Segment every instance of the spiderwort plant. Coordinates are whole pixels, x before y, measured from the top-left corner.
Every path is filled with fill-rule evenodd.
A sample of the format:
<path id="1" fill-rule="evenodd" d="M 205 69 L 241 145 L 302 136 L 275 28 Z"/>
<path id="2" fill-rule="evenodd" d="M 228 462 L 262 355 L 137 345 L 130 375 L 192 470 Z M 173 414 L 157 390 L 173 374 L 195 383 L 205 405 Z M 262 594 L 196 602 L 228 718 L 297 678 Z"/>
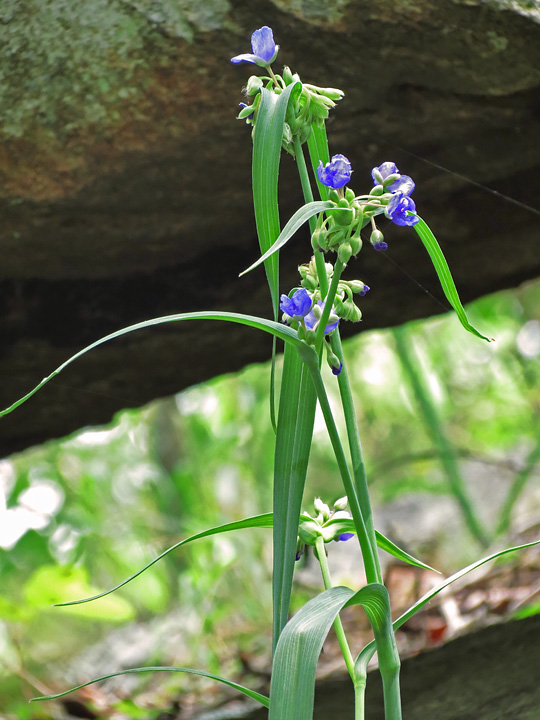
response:
<path id="1" fill-rule="evenodd" d="M 355 412 L 340 336 L 341 322 L 360 322 L 361 312 L 355 298 L 362 298 L 371 288 L 361 279 L 343 279 L 343 272 L 363 248 L 362 230 L 371 227 L 370 242 L 377 251 L 388 248 L 376 219 L 382 217 L 402 227 L 414 229 L 430 256 L 444 293 L 466 331 L 487 340 L 467 319 L 447 264 L 433 233 L 416 212 L 413 180 L 387 160 L 372 170 L 373 185 L 367 193 L 358 194 L 350 186 L 353 165 L 342 153 L 329 157 L 324 120 L 344 92 L 305 83 L 286 66 L 280 76 L 271 67 L 279 52 L 271 29 L 265 26 L 252 33 L 252 52 L 232 57 L 233 64 L 245 62 L 259 66 L 269 74 L 249 77 L 244 91 L 251 104 L 243 103 L 239 116 L 253 128 L 253 199 L 261 256 L 247 271 L 264 264 L 270 291 L 274 320 L 227 312 L 193 312 L 157 318 L 116 331 L 76 353 L 28 393 L 0 413 L 0 417 L 12 412 L 78 357 L 100 345 L 128 333 L 169 322 L 209 319 L 243 324 L 268 333 L 285 344 L 275 450 L 273 512 L 222 525 L 182 540 L 115 587 L 92 597 L 62 603 L 66 605 L 97 600 L 131 581 L 169 552 L 192 541 L 220 533 L 255 527 L 273 528 L 273 666 L 270 697 L 204 671 L 187 668 L 134 668 L 109 675 L 160 670 L 195 673 L 228 684 L 269 709 L 270 720 L 310 720 L 313 715 L 315 668 L 326 634 L 334 627 L 355 692 L 355 720 L 363 720 L 367 664 L 376 650 L 383 684 L 386 720 L 400 720 L 399 660 L 393 631 L 449 584 L 486 561 L 517 548 L 496 552 L 457 574 L 423 597 L 392 624 L 389 597 L 382 580 L 379 548 L 415 566 L 426 567 L 375 530 Z M 314 516 L 301 512 L 317 401 L 322 411 L 346 494 L 331 508 L 317 498 Z M 367 584 L 360 590 L 333 586 L 326 558 L 326 545 L 331 541 L 347 541 L 356 535 L 361 549 Z M 312 546 L 320 565 L 324 590 L 289 620 L 289 603 L 295 564 L 307 545 Z M 287 294 L 279 294 L 278 252 L 306 221 L 310 226 L 312 258 L 299 267 L 299 285 Z M 276 202 L 281 150 L 294 155 L 305 202 L 281 230 Z M 374 639 L 354 658 L 339 618 L 341 608 L 357 603 L 364 608 L 373 630 Z M 320 368 L 324 355 L 339 387 L 350 459 L 345 455 Z M 310 169 L 303 152 L 307 143 Z M 321 200 L 312 198 L 316 186 Z"/>

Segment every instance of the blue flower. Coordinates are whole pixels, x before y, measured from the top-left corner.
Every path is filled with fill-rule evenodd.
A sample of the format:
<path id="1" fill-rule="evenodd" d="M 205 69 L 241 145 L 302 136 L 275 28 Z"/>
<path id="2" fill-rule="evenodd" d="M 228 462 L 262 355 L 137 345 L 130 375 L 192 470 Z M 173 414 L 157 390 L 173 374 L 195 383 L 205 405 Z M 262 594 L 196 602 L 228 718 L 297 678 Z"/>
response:
<path id="1" fill-rule="evenodd" d="M 276 59 L 279 48 L 274 41 L 273 32 L 271 28 L 267 26 L 263 27 L 254 31 L 251 38 L 252 54 L 241 54 L 232 58 L 231 62 L 237 64 L 243 62 L 249 62 L 264 67 L 269 65 Z"/>
<path id="2" fill-rule="evenodd" d="M 388 249 L 388 245 L 385 241 L 381 241 L 373 244 L 373 248 L 378 252 L 385 251 Z"/>
<path id="3" fill-rule="evenodd" d="M 409 196 L 413 191 L 415 187 L 414 181 L 408 175 L 401 175 L 401 177 L 389 186 L 388 189 L 391 193 L 400 192 L 404 195 Z M 373 169 L 371 174 L 375 185 L 379 185 L 379 180 L 376 176 L 377 172 L 382 177 L 383 181 L 392 174 L 399 174 L 399 170 L 395 164 L 391 162 L 385 162 Z"/>
<path id="4" fill-rule="evenodd" d="M 350 539 L 354 536 L 354 533 L 348 532 L 346 532 L 341 534 L 340 535 L 338 539 L 338 540 L 344 542 Z"/>
<path id="5" fill-rule="evenodd" d="M 343 366 L 341 362 L 339 362 L 339 366 L 331 366 L 331 370 L 333 375 L 337 376 L 341 373 L 342 369 Z"/>
<path id="6" fill-rule="evenodd" d="M 320 318 L 320 312 L 317 316 L 312 309 L 305 317 L 305 325 L 310 330 L 316 330 Z M 325 329 L 324 334 L 327 335 L 336 328 L 339 322 L 339 318 L 332 308 L 329 318 L 329 321 Z M 324 309 L 325 303 L 319 300 L 317 304 L 321 311 Z"/>
<path id="7" fill-rule="evenodd" d="M 312 305 L 312 299 L 306 289 L 302 287 L 294 293 L 291 298 L 284 294 L 281 295 L 280 300 L 280 308 L 292 321 L 297 321 L 305 317 L 310 312 Z"/>
<path id="8" fill-rule="evenodd" d="M 416 207 L 414 201 L 408 196 L 400 192 L 398 192 L 393 195 L 385 209 L 386 216 L 394 223 L 401 226 L 412 226 L 419 222 L 419 218 L 414 215 L 409 215 L 406 213 L 411 212 L 416 213 Z"/>
<path id="9" fill-rule="evenodd" d="M 351 164 L 345 156 L 339 154 L 333 156 L 330 161 L 324 167 L 321 160 L 317 169 L 317 175 L 320 182 L 325 185 L 332 188 L 337 189 L 341 188 L 349 182 L 352 171 Z"/>

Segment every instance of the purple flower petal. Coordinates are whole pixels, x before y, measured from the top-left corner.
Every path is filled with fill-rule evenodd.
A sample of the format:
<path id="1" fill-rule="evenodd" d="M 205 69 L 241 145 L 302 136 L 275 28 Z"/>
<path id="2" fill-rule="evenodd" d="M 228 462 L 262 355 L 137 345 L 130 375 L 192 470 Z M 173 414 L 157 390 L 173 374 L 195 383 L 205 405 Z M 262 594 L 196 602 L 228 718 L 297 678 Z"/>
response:
<path id="1" fill-rule="evenodd" d="M 277 51 L 277 47 L 274 41 L 273 32 L 271 28 L 267 26 L 263 26 L 263 27 L 253 32 L 251 39 L 251 44 L 253 53 L 267 63 L 272 62 Z"/>
<path id="2" fill-rule="evenodd" d="M 274 41 L 272 29 L 266 25 L 252 33 L 251 41 L 252 53 L 246 53 L 238 55 L 232 58 L 231 62 L 235 64 L 246 62 L 257 64 L 263 66 L 268 65 L 275 60 L 279 48 Z"/>
<path id="3" fill-rule="evenodd" d="M 339 154 L 333 156 L 330 161 L 324 167 L 321 160 L 317 169 L 317 175 L 320 182 L 325 185 L 332 188 L 337 189 L 341 188 L 349 182 L 352 173 L 351 162 L 344 156 Z"/>
<path id="4" fill-rule="evenodd" d="M 384 162 L 379 166 L 373 169 L 371 174 L 375 185 L 379 185 L 379 181 L 375 177 L 373 172 L 378 171 L 382 177 L 383 180 L 390 175 L 393 174 L 399 173 L 397 166 L 391 162 Z"/>
<path id="5" fill-rule="evenodd" d="M 393 195 L 385 209 L 386 216 L 394 223 L 401 226 L 411 226 L 419 222 L 419 218 L 413 215 L 407 215 L 408 212 L 416 213 L 416 207 L 414 201 L 410 197 L 398 192 Z"/>
<path id="6" fill-rule="evenodd" d="M 333 309 L 330 313 L 329 320 L 324 332 L 325 336 L 337 327 L 339 322 L 339 318 L 336 314 Z M 308 329 L 314 330 L 319 320 L 319 318 L 314 313 L 312 309 L 305 317 L 305 324 Z M 319 300 L 316 304 L 321 308 L 321 312 L 324 309 L 325 303 Z"/>
<path id="7" fill-rule="evenodd" d="M 344 542 L 350 539 L 354 536 L 354 533 L 346 532 L 339 535 L 339 541 L 343 541 Z"/>
<path id="8" fill-rule="evenodd" d="M 311 309 L 312 305 L 312 299 L 305 288 L 302 287 L 294 293 L 291 298 L 283 294 L 280 298 L 280 310 L 287 315 L 293 320 L 298 320 L 305 317 Z"/>

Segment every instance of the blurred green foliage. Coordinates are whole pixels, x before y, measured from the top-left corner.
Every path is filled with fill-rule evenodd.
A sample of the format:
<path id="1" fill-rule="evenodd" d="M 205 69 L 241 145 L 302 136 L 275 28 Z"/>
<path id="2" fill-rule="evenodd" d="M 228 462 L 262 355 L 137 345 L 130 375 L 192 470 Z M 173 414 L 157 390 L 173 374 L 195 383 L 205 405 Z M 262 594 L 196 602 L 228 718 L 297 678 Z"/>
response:
<path id="1" fill-rule="evenodd" d="M 183 537 L 212 526 L 270 510 L 274 436 L 268 410 L 269 366 L 254 366 L 139 410 L 120 413 L 111 425 L 30 450 L 0 463 L 0 520 L 0 695 L 7 718 L 50 717 L 48 707 L 27 706 L 26 699 L 45 690 L 64 689 L 68 680 L 89 679 L 76 673 L 114 669 L 115 655 L 107 656 L 108 665 L 92 669 L 72 659 L 105 636 L 125 628 L 127 636 L 148 625 L 158 640 L 141 648 L 140 664 L 182 664 L 217 671 L 224 660 L 238 671 L 243 653 L 266 641 L 271 615 L 271 534 L 260 529 L 206 539 L 173 553 L 115 594 L 91 604 L 53 609 L 51 603 L 84 597 L 115 585 Z M 540 513 L 538 470 L 540 458 L 540 283 L 485 298 L 469 307 L 472 322 L 497 340 L 489 345 L 465 333 L 453 315 L 407 325 L 407 340 L 415 366 L 419 371 L 476 513 L 492 538 L 511 533 L 518 522 Z M 363 334 L 345 345 L 377 517 L 388 524 L 380 529 L 425 561 L 451 572 L 480 556 L 480 548 L 459 525 L 459 515 L 435 536 L 407 536 L 407 517 L 400 523 L 388 508 L 424 507 L 424 500 L 454 502 L 431 431 L 421 413 L 407 373 L 396 352 L 391 330 Z M 316 494 L 331 502 L 343 493 L 322 419 L 317 419 L 305 507 Z M 166 681 L 166 693 L 193 682 L 180 676 Z M 136 718 L 136 706 L 129 712 L 126 699 L 117 711 Z M 155 616 L 169 617 L 157 626 Z M 111 643 L 122 645 L 121 635 Z"/>

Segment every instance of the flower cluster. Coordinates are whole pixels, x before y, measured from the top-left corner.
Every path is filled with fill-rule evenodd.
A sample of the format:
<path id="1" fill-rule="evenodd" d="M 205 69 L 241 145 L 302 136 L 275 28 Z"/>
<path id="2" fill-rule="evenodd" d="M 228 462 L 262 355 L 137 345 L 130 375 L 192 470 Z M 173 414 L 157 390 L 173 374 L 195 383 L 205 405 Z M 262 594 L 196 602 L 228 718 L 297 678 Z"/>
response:
<path id="1" fill-rule="evenodd" d="M 317 169 L 317 176 L 320 182 L 324 185 L 334 189 L 340 189 L 349 182 L 352 173 L 352 169 L 350 161 L 344 155 L 338 154 L 333 156 L 325 166 L 321 160 Z"/>
<path id="2" fill-rule="evenodd" d="M 401 175 L 396 165 L 391 162 L 385 162 L 372 170 L 372 176 L 375 186 L 381 185 L 387 190 L 391 192 L 392 196 L 386 206 L 385 211 L 386 216 L 394 223 L 401 226 L 411 226 L 415 224 L 419 221 L 419 217 L 408 213 L 416 213 L 416 207 L 414 202 L 410 196 L 416 186 L 414 182 L 408 175 Z"/>
<path id="3" fill-rule="evenodd" d="M 306 545 L 315 545 L 318 537 L 323 537 L 325 544 L 332 541 L 345 542 L 354 536 L 354 526 L 350 513 L 346 511 L 347 503 L 347 497 L 342 497 L 335 502 L 332 509 L 319 498 L 314 499 L 314 507 L 317 514 L 314 518 L 308 512 L 302 513 L 297 543 L 296 560 L 298 561 L 303 554 Z"/>
<path id="4" fill-rule="evenodd" d="M 280 298 L 280 308 L 284 314 L 284 321 L 289 323 L 294 322 L 300 322 L 309 330 L 314 332 L 317 330 L 325 304 L 323 301 L 319 300 L 315 303 L 305 288 L 302 287 L 294 292 L 291 297 L 282 294 Z M 327 335 L 335 329 L 339 322 L 339 318 L 332 308 L 329 318 L 329 321 L 323 334 Z"/>
<path id="5" fill-rule="evenodd" d="M 277 56 L 279 47 L 274 41 L 273 32 L 267 25 L 253 32 L 251 39 L 252 53 L 244 53 L 231 58 L 231 62 L 235 64 L 245 62 L 255 64 L 266 69 L 269 76 L 251 76 L 244 90 L 246 95 L 251 100 L 250 104 L 240 103 L 241 108 L 237 119 L 245 119 L 247 124 L 255 125 L 261 96 L 260 91 L 264 88 L 280 95 L 289 85 L 297 85 L 290 98 L 287 108 L 283 130 L 282 147 L 291 154 L 295 154 L 294 146 L 295 140 L 305 143 L 310 135 L 314 124 L 322 129 L 329 112 L 344 95 L 343 91 L 335 88 L 321 87 L 306 83 L 302 83 L 298 74 L 292 72 L 289 67 L 284 67 L 282 75 L 275 73 L 271 67 Z"/>

